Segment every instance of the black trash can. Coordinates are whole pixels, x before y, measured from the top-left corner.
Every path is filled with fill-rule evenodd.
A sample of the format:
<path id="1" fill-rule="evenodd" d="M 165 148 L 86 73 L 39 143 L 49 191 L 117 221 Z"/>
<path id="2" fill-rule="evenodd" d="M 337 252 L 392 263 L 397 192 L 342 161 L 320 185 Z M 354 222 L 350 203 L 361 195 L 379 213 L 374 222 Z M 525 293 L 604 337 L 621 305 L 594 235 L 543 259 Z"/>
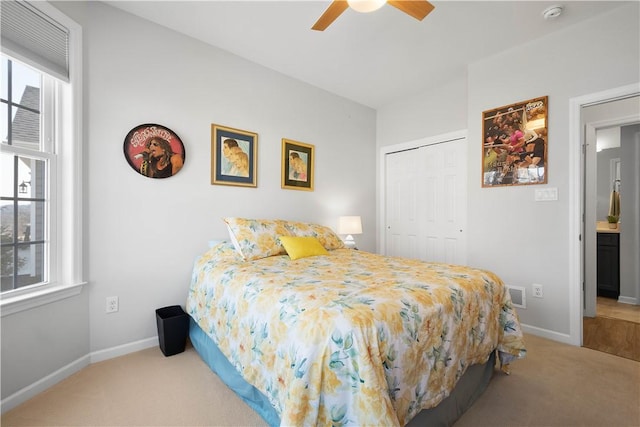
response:
<path id="1" fill-rule="evenodd" d="M 183 352 L 185 349 L 187 336 L 188 336 L 189 317 L 179 305 L 160 308 L 156 310 L 156 315 L 159 343 L 160 348 L 165 356 L 171 356 Z"/>

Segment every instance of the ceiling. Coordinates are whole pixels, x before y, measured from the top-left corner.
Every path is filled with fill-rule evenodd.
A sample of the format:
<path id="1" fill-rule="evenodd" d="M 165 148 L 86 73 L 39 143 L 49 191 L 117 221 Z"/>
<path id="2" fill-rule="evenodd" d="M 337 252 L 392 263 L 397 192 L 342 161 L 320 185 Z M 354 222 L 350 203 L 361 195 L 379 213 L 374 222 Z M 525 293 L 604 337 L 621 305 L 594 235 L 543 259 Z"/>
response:
<path id="1" fill-rule="evenodd" d="M 309 29 L 329 5 L 331 1 L 228 1 L 212 0 L 205 1 L 105 1 L 111 5 L 228 51 L 259 64 L 372 108 L 382 107 L 410 95 L 424 92 L 453 78 L 465 76 L 468 64 L 570 26 L 621 6 L 626 2 L 600 1 L 432 1 L 436 8 L 421 22 L 388 5 L 372 13 L 364 14 L 348 9 L 323 33 Z M 542 13 L 546 7 L 563 4 L 563 14 L 555 19 L 544 20 Z"/>

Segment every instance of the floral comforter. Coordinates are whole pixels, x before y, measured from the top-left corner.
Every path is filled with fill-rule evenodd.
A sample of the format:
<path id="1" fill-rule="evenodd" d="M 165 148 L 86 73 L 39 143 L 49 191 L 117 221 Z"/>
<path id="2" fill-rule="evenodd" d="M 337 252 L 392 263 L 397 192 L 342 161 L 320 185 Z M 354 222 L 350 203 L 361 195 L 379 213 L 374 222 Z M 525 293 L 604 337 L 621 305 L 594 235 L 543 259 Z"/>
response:
<path id="1" fill-rule="evenodd" d="M 487 271 L 465 267 L 389 257 L 348 249 L 332 250 L 328 255 L 291 260 L 285 255 L 244 262 L 229 244 L 224 243 L 213 248 L 196 261 L 187 303 L 187 311 L 247 381 L 266 395 L 280 416 L 282 425 L 294 426 L 327 425 L 406 425 L 421 409 L 433 407 L 447 396 L 470 364 L 484 363 L 495 348 L 506 358 L 523 358 L 526 352 L 518 319 L 505 286 L 497 276 Z"/>

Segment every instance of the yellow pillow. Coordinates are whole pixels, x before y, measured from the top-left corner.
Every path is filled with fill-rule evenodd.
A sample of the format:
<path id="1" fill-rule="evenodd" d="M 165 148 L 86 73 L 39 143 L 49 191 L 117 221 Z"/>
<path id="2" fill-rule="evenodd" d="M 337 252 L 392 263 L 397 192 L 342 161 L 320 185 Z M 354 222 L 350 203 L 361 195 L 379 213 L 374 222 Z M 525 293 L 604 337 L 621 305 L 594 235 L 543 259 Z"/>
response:
<path id="1" fill-rule="evenodd" d="M 301 258 L 320 255 L 324 255 L 328 254 L 327 250 L 322 245 L 317 238 L 313 237 L 283 236 L 278 238 L 284 247 L 291 260 L 295 260 Z"/>

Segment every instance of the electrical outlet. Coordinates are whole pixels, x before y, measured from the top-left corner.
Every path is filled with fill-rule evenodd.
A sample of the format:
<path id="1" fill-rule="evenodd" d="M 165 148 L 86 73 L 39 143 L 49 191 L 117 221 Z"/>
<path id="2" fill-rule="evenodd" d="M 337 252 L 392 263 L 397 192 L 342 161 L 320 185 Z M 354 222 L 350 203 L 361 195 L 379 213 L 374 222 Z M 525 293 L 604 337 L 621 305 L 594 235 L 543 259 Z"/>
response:
<path id="1" fill-rule="evenodd" d="M 543 298 L 543 286 L 540 284 L 533 284 L 532 287 L 533 292 L 533 296 L 539 298 Z"/>
<path id="2" fill-rule="evenodd" d="M 117 296 L 113 296 L 111 297 L 107 297 L 106 300 L 106 313 L 110 313 L 117 312 L 119 309 L 119 305 L 118 298 Z"/>

